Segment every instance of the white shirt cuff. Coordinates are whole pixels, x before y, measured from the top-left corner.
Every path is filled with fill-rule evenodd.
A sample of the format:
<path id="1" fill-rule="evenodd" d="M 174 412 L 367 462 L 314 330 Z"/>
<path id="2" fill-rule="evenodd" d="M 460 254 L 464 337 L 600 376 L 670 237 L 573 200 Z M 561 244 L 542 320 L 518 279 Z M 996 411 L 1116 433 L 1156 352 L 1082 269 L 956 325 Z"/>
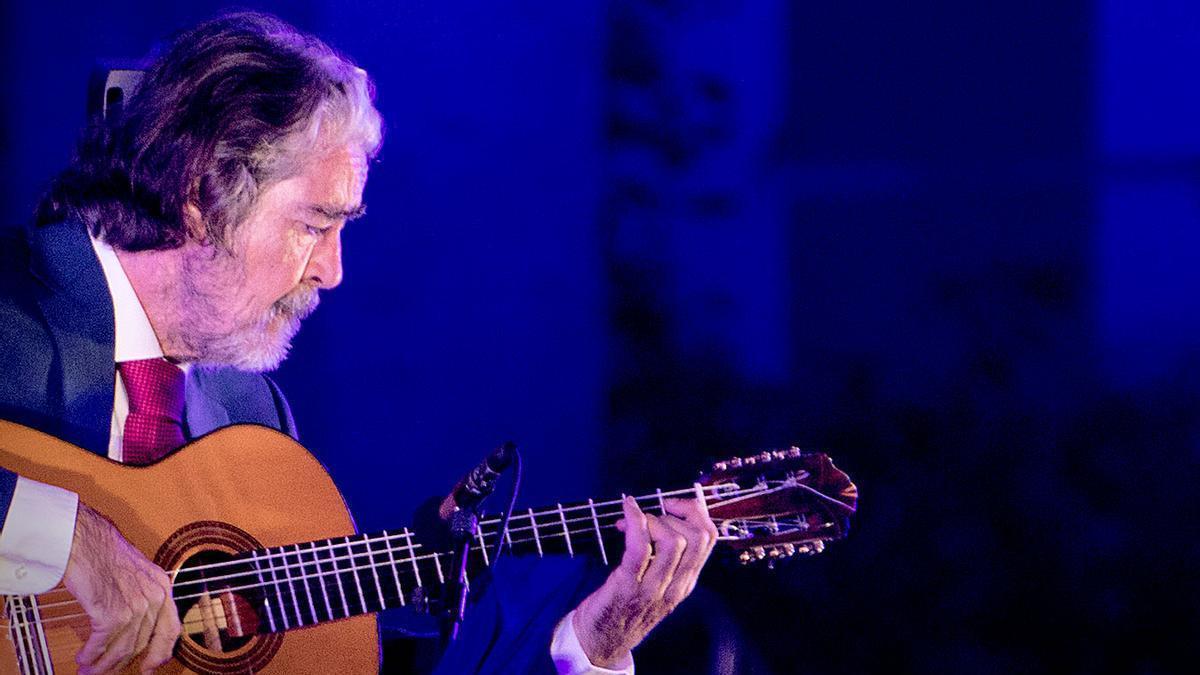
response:
<path id="1" fill-rule="evenodd" d="M 65 572 L 73 540 L 78 497 L 74 492 L 18 476 L 12 499 L 0 536 L 0 594 L 33 594 L 45 592 L 57 585 Z"/>
<path id="2" fill-rule="evenodd" d="M 634 675 L 634 664 L 631 652 L 627 653 L 622 662 L 623 666 L 616 670 L 598 667 L 592 664 L 581 646 L 573 624 L 574 610 L 565 616 L 556 626 L 550 648 L 550 654 L 559 675 Z"/>

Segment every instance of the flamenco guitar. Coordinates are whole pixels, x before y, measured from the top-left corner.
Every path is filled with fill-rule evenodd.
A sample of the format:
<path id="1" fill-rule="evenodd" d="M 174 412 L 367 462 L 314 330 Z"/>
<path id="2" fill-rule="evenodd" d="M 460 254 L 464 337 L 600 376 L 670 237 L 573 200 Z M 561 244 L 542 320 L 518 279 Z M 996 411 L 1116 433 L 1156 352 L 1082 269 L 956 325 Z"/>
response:
<path id="1" fill-rule="evenodd" d="M 172 575 L 172 594 L 184 628 L 173 658 L 160 673 L 376 673 L 380 665 L 374 612 L 407 604 L 425 607 L 439 598 L 454 554 L 425 549 L 407 528 L 357 534 L 341 496 L 320 463 L 289 436 L 259 426 L 232 426 L 207 435 L 150 467 L 126 467 L 29 428 L 0 421 L 0 465 L 30 478 L 71 489 L 87 504 L 108 516 L 130 542 Z M 720 534 L 720 543 L 744 563 L 822 551 L 825 543 L 845 536 L 857 499 L 857 488 L 824 454 L 791 448 L 717 463 L 698 483 L 680 490 L 662 491 L 636 498 L 645 511 L 661 514 L 663 497 L 701 493 Z M 76 672 L 74 658 L 90 633 L 89 621 L 62 584 L 44 594 L 6 597 L 3 629 L 8 639 L 0 641 L 0 673 L 44 674 Z M 517 554 L 593 553 L 606 562 L 619 562 L 622 540 L 614 525 L 621 516 L 620 500 L 592 501 L 513 513 L 505 543 Z M 482 520 L 469 555 L 469 570 L 476 573 L 487 566 L 500 536 L 499 519 Z"/>

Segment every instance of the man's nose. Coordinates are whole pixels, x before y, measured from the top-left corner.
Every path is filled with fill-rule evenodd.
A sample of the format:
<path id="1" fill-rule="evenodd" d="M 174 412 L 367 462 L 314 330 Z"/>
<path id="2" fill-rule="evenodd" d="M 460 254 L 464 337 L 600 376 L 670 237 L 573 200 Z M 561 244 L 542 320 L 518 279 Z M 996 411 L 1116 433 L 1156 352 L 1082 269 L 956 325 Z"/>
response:
<path id="1" fill-rule="evenodd" d="M 343 275 L 341 255 L 341 228 L 336 228 L 324 234 L 315 246 L 309 261 L 306 277 L 322 289 L 332 289 L 341 283 Z"/>

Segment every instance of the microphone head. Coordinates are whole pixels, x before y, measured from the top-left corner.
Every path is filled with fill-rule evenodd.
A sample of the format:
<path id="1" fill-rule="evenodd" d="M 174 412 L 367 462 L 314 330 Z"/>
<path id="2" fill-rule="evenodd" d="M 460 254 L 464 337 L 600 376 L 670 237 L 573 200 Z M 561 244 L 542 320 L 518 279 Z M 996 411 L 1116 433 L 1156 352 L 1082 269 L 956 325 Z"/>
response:
<path id="1" fill-rule="evenodd" d="M 516 448 L 516 444 L 511 441 L 506 441 L 492 452 L 485 461 L 489 469 L 494 472 L 499 473 L 503 472 L 512 463 Z"/>

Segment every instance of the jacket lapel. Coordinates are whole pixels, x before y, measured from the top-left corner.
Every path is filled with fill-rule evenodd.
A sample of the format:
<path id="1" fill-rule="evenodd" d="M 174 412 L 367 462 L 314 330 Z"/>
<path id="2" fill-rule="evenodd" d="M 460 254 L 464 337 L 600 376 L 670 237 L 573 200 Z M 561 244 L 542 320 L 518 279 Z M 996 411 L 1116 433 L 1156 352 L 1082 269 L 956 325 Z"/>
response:
<path id="1" fill-rule="evenodd" d="M 65 222 L 33 228 L 28 233 L 31 272 L 45 287 L 38 300 L 55 346 L 56 357 L 48 386 L 51 400 L 57 398 L 60 408 L 56 413 L 62 425 L 57 434 L 65 440 L 97 454 L 106 455 L 109 440 L 115 380 L 114 349 L 114 323 L 112 303 L 102 271 L 84 227 L 78 223 Z"/>
<path id="2" fill-rule="evenodd" d="M 193 439 L 230 424 L 231 419 L 226 408 L 209 393 L 205 385 L 205 372 L 193 367 L 186 381 L 185 400 L 185 434 L 188 439 Z"/>

